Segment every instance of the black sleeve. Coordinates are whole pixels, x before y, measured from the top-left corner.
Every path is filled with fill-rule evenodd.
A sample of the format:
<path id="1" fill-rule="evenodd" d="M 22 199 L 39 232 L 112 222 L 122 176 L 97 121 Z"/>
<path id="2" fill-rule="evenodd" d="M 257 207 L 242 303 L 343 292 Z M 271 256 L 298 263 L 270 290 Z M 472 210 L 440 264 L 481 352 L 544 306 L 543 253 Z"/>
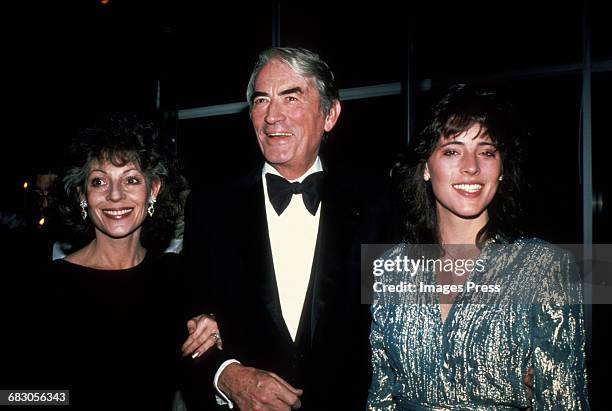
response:
<path id="1" fill-rule="evenodd" d="M 213 275 L 210 262 L 211 252 L 209 240 L 213 235 L 213 228 L 211 223 L 212 209 L 204 200 L 203 194 L 193 191 L 187 199 L 185 211 L 185 226 L 183 238 L 183 249 L 180 257 L 180 276 L 177 281 L 178 294 L 182 296 L 181 300 L 178 305 L 184 322 L 197 315 L 216 313 Z M 215 374 L 219 367 L 228 357 L 224 351 L 213 348 L 202 356 L 194 360 L 190 356 L 181 358 L 180 363 L 180 389 L 187 407 L 191 411 L 216 409 L 215 390 L 213 382 Z M 223 324 L 219 323 L 220 332 L 223 336 Z"/>

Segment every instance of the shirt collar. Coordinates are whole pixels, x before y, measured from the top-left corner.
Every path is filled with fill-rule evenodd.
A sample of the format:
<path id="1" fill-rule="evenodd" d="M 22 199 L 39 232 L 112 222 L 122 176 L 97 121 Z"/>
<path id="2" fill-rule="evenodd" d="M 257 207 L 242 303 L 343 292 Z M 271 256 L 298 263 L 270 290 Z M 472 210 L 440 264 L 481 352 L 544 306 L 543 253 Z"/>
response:
<path id="1" fill-rule="evenodd" d="M 292 182 L 301 182 L 307 177 L 313 173 L 323 171 L 322 163 L 318 155 L 316 159 L 313 164 L 303 175 L 296 179 L 290 180 L 288 181 Z M 284 178 L 274 167 L 267 162 L 265 162 L 262 171 L 262 178 L 265 178 L 265 174 L 269 173 L 274 174 L 280 176 Z"/>

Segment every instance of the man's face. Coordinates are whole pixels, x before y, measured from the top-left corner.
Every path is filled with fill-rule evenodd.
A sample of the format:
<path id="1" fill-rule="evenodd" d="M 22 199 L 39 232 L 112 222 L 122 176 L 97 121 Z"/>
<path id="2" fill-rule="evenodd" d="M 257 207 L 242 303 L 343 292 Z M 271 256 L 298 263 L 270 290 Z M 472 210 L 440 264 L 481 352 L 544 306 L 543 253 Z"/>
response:
<path id="1" fill-rule="evenodd" d="M 39 205 L 42 211 L 47 208 L 48 204 L 48 199 L 49 191 L 53 183 L 58 176 L 55 174 L 37 174 L 35 184 L 35 191 L 37 196 L 39 200 Z"/>
<path id="2" fill-rule="evenodd" d="M 273 59 L 260 71 L 255 84 L 251 117 L 259 145 L 266 160 L 288 179 L 295 179 L 304 174 L 316 159 L 324 132 L 328 132 L 332 130 L 340 113 L 340 105 L 338 101 L 334 102 L 329 114 L 325 116 L 322 110 L 319 93 L 312 79 L 303 77 L 292 70 L 290 66 L 277 59 Z"/>

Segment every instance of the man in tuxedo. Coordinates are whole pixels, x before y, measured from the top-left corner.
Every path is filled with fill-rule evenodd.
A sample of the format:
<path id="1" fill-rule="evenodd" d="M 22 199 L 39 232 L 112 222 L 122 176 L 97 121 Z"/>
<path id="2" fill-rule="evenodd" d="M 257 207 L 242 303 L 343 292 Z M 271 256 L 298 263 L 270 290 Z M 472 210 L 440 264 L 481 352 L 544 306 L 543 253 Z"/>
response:
<path id="1" fill-rule="evenodd" d="M 243 410 L 257 409 L 274 410 L 356 410 L 364 408 L 371 376 L 368 339 L 369 325 L 369 307 L 360 301 L 360 244 L 388 241 L 386 229 L 368 192 L 359 181 L 352 183 L 335 175 L 331 166 L 318 156 L 325 135 L 333 129 L 341 113 L 339 94 L 330 68 L 318 55 L 303 49 L 277 47 L 261 52 L 248 85 L 247 96 L 254 130 L 265 161 L 261 167 L 243 178 L 202 193 L 193 192 L 187 204 L 184 249 L 190 269 L 201 266 L 203 272 L 196 273 L 204 284 L 193 287 L 199 300 L 206 300 L 207 307 L 216 315 L 225 349 L 201 361 L 197 384 L 214 384 L 220 399 Z M 185 392 L 187 404 L 195 408 L 193 393 Z"/>

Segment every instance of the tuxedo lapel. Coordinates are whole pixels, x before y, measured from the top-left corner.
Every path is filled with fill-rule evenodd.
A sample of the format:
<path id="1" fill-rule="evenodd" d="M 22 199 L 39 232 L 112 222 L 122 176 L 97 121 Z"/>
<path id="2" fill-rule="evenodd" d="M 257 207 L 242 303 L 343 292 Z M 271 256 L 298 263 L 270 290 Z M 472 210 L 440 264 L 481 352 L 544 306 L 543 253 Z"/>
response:
<path id="1" fill-rule="evenodd" d="M 343 294 L 342 289 L 347 285 L 342 283 L 346 280 L 344 273 L 351 269 L 347 266 L 349 254 L 356 239 L 356 233 L 361 214 L 359 207 L 355 202 L 351 202 L 346 192 L 342 188 L 327 176 L 326 177 L 321 198 L 321 214 L 316 248 L 311 277 L 313 281 L 310 318 L 311 342 L 314 338 L 321 318 L 327 316 L 334 307 L 342 303 L 339 299 Z"/>
<path id="2" fill-rule="evenodd" d="M 283 338 L 292 341 L 291 337 L 283 318 L 278 289 L 276 281 L 265 208 L 263 186 L 260 176 L 248 189 L 245 204 L 240 207 L 243 217 L 242 230 L 243 238 L 241 242 L 245 259 L 245 271 L 251 278 L 247 283 L 252 284 L 252 288 L 274 322 Z"/>

